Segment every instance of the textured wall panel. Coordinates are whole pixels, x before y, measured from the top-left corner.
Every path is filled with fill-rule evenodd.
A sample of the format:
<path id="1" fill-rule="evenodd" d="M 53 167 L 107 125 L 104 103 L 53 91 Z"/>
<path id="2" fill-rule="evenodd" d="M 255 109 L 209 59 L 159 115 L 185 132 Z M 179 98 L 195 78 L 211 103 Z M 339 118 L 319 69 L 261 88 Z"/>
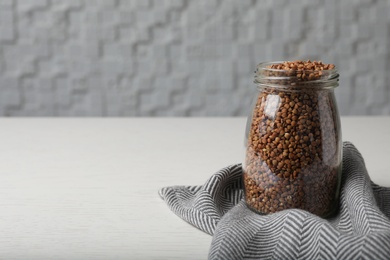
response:
<path id="1" fill-rule="evenodd" d="M 288 1 L 278 0 L 257 1 L 243 0 L 200 0 L 194 1 L 174 0 L 0 0 L 0 115 L 10 116 L 246 116 L 255 88 L 252 84 L 252 74 L 257 62 L 269 60 L 316 59 L 334 63 L 339 67 L 341 75 L 341 85 L 336 92 L 341 113 L 345 115 L 390 114 L 390 63 L 390 2 L 385 0 L 325 0 Z"/>

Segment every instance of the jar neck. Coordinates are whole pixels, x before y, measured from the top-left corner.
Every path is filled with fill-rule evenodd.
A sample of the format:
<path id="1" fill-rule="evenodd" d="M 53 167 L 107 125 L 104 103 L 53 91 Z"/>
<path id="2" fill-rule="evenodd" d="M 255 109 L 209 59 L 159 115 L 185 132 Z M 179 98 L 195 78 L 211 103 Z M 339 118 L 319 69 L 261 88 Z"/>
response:
<path id="1" fill-rule="evenodd" d="M 333 89 L 338 86 L 339 76 L 337 69 L 323 70 L 318 71 L 312 70 L 286 70 L 274 69 L 270 68 L 270 65 L 282 62 L 265 62 L 258 65 L 255 71 L 254 82 L 257 86 L 257 87 L 261 89 L 265 87 L 293 90 L 316 89 L 320 90 L 325 89 Z"/>

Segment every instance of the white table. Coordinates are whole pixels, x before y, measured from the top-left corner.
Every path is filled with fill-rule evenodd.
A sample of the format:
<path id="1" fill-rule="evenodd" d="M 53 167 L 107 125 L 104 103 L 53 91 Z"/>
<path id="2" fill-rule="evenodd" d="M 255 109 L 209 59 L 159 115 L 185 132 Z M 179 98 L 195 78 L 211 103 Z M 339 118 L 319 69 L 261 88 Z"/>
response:
<path id="1" fill-rule="evenodd" d="M 241 162 L 244 155 L 243 141 L 245 118 L 146 119 L 0 119 L 1 130 L 0 141 L 0 259 L 206 259 L 211 237 L 189 225 L 173 214 L 158 196 L 157 192 L 160 187 L 172 185 L 200 185 L 213 173 L 226 165 Z M 390 150 L 390 117 L 367 118 L 342 118 L 343 139 L 352 141 L 363 154 L 372 179 L 379 184 L 390 187 L 390 178 L 387 173 Z"/>

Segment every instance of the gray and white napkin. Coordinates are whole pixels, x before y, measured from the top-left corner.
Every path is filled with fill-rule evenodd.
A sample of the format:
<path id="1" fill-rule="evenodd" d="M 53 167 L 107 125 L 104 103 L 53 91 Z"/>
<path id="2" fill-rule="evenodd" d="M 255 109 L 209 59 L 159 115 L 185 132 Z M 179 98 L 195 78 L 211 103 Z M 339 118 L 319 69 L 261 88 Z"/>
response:
<path id="1" fill-rule="evenodd" d="M 303 210 L 296 209 L 286 210 L 268 215 L 258 215 L 247 208 L 243 199 L 242 169 L 240 164 L 233 165 L 222 169 L 213 175 L 201 186 L 175 186 L 163 188 L 158 193 L 176 215 L 201 230 L 213 236 L 208 259 L 390 259 L 390 188 L 385 188 L 372 183 L 366 169 L 364 161 L 360 153 L 351 143 L 345 142 L 343 146 L 343 174 L 339 213 L 331 219 L 324 219 Z"/>

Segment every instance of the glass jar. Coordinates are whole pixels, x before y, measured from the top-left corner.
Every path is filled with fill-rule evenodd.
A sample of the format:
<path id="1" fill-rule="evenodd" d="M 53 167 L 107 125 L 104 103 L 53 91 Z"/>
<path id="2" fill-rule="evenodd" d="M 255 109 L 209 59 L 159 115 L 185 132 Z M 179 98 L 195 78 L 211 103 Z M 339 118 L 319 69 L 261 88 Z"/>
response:
<path id="1" fill-rule="evenodd" d="M 339 75 L 334 65 L 328 66 L 326 70 L 304 70 L 297 68 L 287 69 L 275 69 L 276 65 L 284 62 L 259 63 L 255 72 L 255 82 L 258 90 L 248 120 L 246 132 L 246 155 L 243 167 L 243 177 L 246 203 L 249 208 L 258 213 L 267 214 L 287 209 L 296 208 L 306 210 L 321 217 L 327 217 L 333 214 L 338 207 L 339 192 L 341 179 L 342 153 L 342 146 L 340 121 L 334 94 L 334 88 L 338 86 Z"/>

